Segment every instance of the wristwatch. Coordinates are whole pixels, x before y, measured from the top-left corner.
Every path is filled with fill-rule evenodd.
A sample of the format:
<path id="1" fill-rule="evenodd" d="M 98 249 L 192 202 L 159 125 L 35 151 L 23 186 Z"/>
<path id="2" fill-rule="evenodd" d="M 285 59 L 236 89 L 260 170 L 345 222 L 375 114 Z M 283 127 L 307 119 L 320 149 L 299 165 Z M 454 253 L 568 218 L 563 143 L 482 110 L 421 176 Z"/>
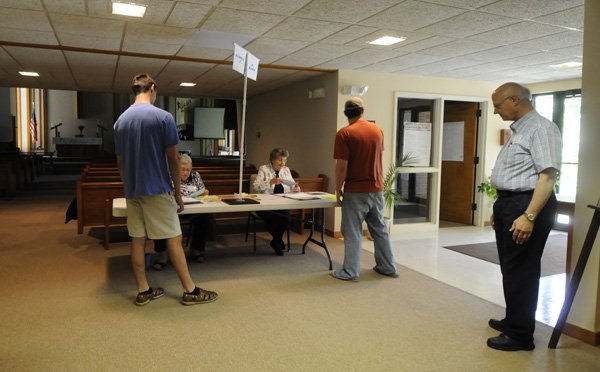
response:
<path id="1" fill-rule="evenodd" d="M 536 218 L 536 214 L 532 213 L 524 212 L 523 214 L 530 222 L 534 222 Z"/>

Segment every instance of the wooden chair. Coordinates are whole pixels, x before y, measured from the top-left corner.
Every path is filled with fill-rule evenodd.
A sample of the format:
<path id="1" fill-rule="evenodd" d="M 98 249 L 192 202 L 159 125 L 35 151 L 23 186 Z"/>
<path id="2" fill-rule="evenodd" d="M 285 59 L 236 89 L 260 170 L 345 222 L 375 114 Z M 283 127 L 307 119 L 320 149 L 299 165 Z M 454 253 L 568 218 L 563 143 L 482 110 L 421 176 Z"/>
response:
<path id="1" fill-rule="evenodd" d="M 256 253 L 256 220 L 262 218 L 255 212 L 253 211 L 248 213 L 246 233 L 245 240 L 247 242 L 250 228 L 250 224 L 252 221 L 253 241 L 253 249 Z M 256 190 L 254 188 L 254 182 L 258 174 L 254 174 L 250 176 L 249 193 L 252 194 L 256 194 Z M 290 252 L 290 224 L 288 220 L 288 224 L 286 229 L 287 239 L 287 251 Z"/>

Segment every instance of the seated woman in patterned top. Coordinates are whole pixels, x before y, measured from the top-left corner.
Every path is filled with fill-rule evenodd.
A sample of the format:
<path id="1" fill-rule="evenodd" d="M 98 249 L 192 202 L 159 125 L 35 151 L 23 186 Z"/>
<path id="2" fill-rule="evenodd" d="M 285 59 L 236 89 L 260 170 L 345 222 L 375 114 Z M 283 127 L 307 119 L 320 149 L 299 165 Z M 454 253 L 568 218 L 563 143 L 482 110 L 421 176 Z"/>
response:
<path id="1" fill-rule="evenodd" d="M 193 231 L 190 250 L 189 257 L 197 262 L 202 262 L 204 259 L 204 253 L 206 241 L 206 236 L 208 225 L 212 214 L 198 214 L 196 215 L 183 215 L 179 218 L 186 218 L 190 220 L 193 226 Z M 209 193 L 205 186 L 199 173 L 192 170 L 192 160 L 189 155 L 183 154 L 180 158 L 180 164 L 181 190 L 182 196 L 187 196 L 194 194 L 208 195 Z M 166 240 L 156 240 L 154 244 L 154 249 L 157 254 L 157 258 L 152 267 L 158 271 L 162 270 L 165 266 L 167 261 L 166 246 Z"/>

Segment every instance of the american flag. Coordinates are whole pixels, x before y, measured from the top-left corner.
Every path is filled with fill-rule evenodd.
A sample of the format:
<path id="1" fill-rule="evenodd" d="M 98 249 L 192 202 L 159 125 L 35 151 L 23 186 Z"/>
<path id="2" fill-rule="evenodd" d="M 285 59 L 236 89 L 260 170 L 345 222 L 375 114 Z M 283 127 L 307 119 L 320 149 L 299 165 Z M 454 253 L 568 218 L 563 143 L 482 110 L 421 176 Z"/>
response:
<path id="1" fill-rule="evenodd" d="M 35 113 L 35 107 L 32 111 L 31 117 L 29 125 L 31 136 L 34 142 L 37 142 L 38 138 L 37 137 L 37 125 Z"/>

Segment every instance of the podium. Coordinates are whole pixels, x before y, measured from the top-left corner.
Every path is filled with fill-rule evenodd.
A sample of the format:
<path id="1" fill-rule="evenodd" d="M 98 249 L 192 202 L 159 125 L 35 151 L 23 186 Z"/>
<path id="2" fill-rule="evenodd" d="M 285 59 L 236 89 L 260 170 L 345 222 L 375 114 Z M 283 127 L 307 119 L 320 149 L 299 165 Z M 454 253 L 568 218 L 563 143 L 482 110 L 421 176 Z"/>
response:
<path id="1" fill-rule="evenodd" d="M 102 145 L 103 143 L 102 138 L 94 137 L 54 137 L 51 141 L 55 144 L 57 152 L 57 156 L 62 157 L 86 157 L 90 158 L 99 154 L 102 150 Z"/>

